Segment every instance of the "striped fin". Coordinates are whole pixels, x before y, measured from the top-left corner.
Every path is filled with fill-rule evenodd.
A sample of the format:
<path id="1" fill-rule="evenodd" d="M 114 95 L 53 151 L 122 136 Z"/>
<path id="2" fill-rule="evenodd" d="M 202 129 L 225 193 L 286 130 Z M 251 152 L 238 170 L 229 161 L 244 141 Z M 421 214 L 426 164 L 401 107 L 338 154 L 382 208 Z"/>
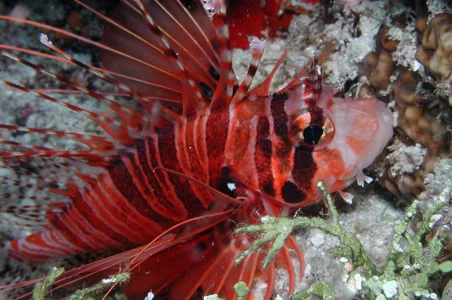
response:
<path id="1" fill-rule="evenodd" d="M 221 239 L 225 236 L 218 227 L 202 233 L 185 242 L 179 243 L 177 247 L 168 248 L 144 261 L 130 283 L 125 285 L 124 290 L 129 297 L 135 299 L 144 298 L 147 294 L 146 284 L 152 283 L 154 293 L 176 300 L 189 300 L 199 292 L 203 295 L 217 294 L 226 299 L 235 299 L 236 295 L 233 286 L 240 281 L 244 281 L 248 286 L 252 286 L 253 281 L 258 277 L 268 283 L 265 295 L 262 299 L 270 300 L 273 294 L 276 267 L 285 269 L 289 276 L 289 295 L 294 292 L 297 272 L 300 282 L 304 273 L 304 263 L 301 250 L 291 237 L 287 240 L 285 245 L 267 269 L 261 268 L 265 253 L 254 253 L 242 260 L 238 265 L 233 262 L 240 250 L 240 245 L 251 242 L 241 240 L 238 236 L 227 242 Z M 292 259 L 298 260 L 300 265 L 296 272 Z M 192 253 L 189 259 L 185 259 L 187 253 Z"/>
<path id="2" fill-rule="evenodd" d="M 252 57 L 248 71 L 243 81 L 237 90 L 232 100 L 233 103 L 243 99 L 247 93 L 256 73 L 261 59 L 263 54 L 265 45 L 265 41 L 262 41 L 257 38 L 253 38 L 250 44 L 250 48 L 252 52 Z"/>
<path id="3" fill-rule="evenodd" d="M 124 75 L 124 74 L 107 70 L 108 69 L 93 66 L 89 66 L 77 60 L 61 50 L 54 46 L 50 47 L 66 58 L 64 58 L 36 51 L 8 45 L 0 44 L 0 52 L 7 50 L 17 51 L 17 52 L 29 54 L 33 56 L 41 57 L 55 61 L 79 66 L 117 87 L 126 91 L 126 93 L 102 92 L 98 93 L 102 95 L 127 96 L 131 96 L 135 97 L 138 93 L 130 88 L 129 86 L 122 84 L 105 75 L 108 74 L 117 78 L 121 78 L 139 83 L 144 86 L 148 86 L 151 88 L 157 88 L 175 93 L 175 98 L 166 98 L 162 95 L 166 93 L 160 90 L 159 99 L 169 102 L 177 102 L 176 99 L 179 99 L 180 95 L 179 91 L 148 81 L 141 80 L 137 78 Z M 40 92 L 74 94 L 80 94 L 84 91 L 65 89 L 49 89 L 41 90 L 37 89 L 33 91 Z M 150 98 L 148 96 L 142 98 Z"/>
<path id="4" fill-rule="evenodd" d="M 73 87 L 94 98 L 98 100 L 106 103 L 124 122 L 126 124 L 132 129 L 133 128 L 135 129 L 143 125 L 138 122 L 144 118 L 137 113 L 105 97 L 75 83 L 71 81 L 65 79 L 58 75 L 52 73 L 48 71 L 43 68 L 32 63 L 31 62 L 6 52 L 2 52 L 1 54 L 20 63 L 28 66 L 40 73 L 42 73 L 53 78 L 58 81 L 66 84 Z M 53 45 L 47 39 L 46 35 L 41 35 L 41 41 L 50 47 Z M 127 115 L 129 113 L 130 117 Z"/>
<path id="5" fill-rule="evenodd" d="M 149 115 L 143 115 L 136 110 L 134 110 L 111 100 L 102 95 L 63 78 L 46 70 L 41 67 L 7 52 L 1 51 L 0 53 L 7 57 L 32 68 L 36 71 L 45 74 L 78 90 L 108 105 L 114 113 L 122 119 L 122 122 L 114 120 L 112 117 L 106 117 L 106 114 L 97 114 L 67 103 L 65 103 L 58 99 L 40 92 L 9 82 L 3 81 L 4 84 L 15 88 L 21 91 L 36 95 L 44 99 L 64 106 L 76 112 L 84 114 L 105 130 L 112 137 L 109 142 L 107 139 L 99 137 L 90 137 L 72 133 L 66 133 L 62 131 L 56 131 L 34 128 L 18 127 L 2 125 L 2 128 L 12 130 L 25 131 L 71 138 L 85 144 L 98 152 L 92 152 L 93 156 L 104 155 L 108 155 L 114 149 L 119 149 L 123 146 L 133 144 L 133 139 L 144 133 L 149 132 L 155 122 L 155 118 L 152 122 L 149 118 L 155 116 L 157 107 L 159 116 L 172 121 L 181 122 L 180 116 L 165 107 L 156 106 L 154 101 L 137 94 L 129 87 L 104 74 L 102 70 L 86 65 L 72 57 L 48 41 L 46 36 L 42 36 L 41 41 L 47 46 L 65 57 L 68 62 L 79 66 L 107 82 L 127 92 L 129 96 L 133 97 L 148 111 Z M 48 149 L 42 149 L 37 146 L 31 146 L 35 149 L 48 150 L 40 153 L 34 153 L 34 156 L 49 156 L 53 152 Z M 64 157 L 71 156 L 67 151 L 55 154 Z M 76 154 L 72 153 L 73 157 L 80 157 L 84 154 L 80 152 Z M 10 152 L 9 156 L 19 156 Z M 131 130 L 135 130 L 134 134 L 131 134 Z M 32 156 L 30 152 L 27 156 Z"/>
<path id="6" fill-rule="evenodd" d="M 65 107 L 77 113 L 84 115 L 96 123 L 118 142 L 124 145 L 131 144 L 133 140 L 131 136 L 130 137 L 129 127 L 125 124 L 108 117 L 105 117 L 101 115 L 72 104 L 63 101 L 54 97 L 49 96 L 43 93 L 37 92 L 23 86 L 7 81 L 1 80 L 0 82 L 2 82 L 6 85 L 24 92 L 37 96 L 43 99 Z"/>
<path id="7" fill-rule="evenodd" d="M 142 68 L 152 70 L 153 77 L 144 78 L 129 76 L 131 77 L 124 76 L 123 78 L 127 79 L 129 84 L 125 83 L 133 88 L 139 85 L 144 85 L 148 92 L 145 96 L 154 97 L 159 97 L 159 99 L 180 102 L 180 92 L 179 79 L 165 69 L 166 65 L 162 66 L 150 63 L 138 56 L 133 56 L 114 48 L 108 46 L 103 43 L 96 42 L 81 36 L 59 28 L 32 21 L 12 17 L 8 16 L 0 15 L 0 20 L 5 20 L 22 24 L 30 25 L 46 31 L 51 31 L 66 37 L 73 38 L 103 50 L 106 53 L 113 53 L 119 57 L 126 58 L 130 61 L 129 67 L 133 68 L 133 64 L 135 64 Z M 124 70 L 128 68 L 123 66 L 115 72 L 118 74 L 124 73 Z M 8 49 L 8 45 L 1 45 L 0 49 Z"/>
<path id="8" fill-rule="evenodd" d="M 151 4 L 161 4 L 157 1 L 148 1 L 146 7 L 143 4 L 141 0 L 135 0 L 136 3 L 145 19 L 150 30 L 157 38 L 160 49 L 162 50 L 168 61 L 172 63 L 176 70 L 176 74 L 180 74 L 181 82 L 183 113 L 186 116 L 191 115 L 203 105 L 205 106 L 207 102 L 206 102 L 201 93 L 200 87 L 196 84 L 194 75 L 189 73 L 185 67 L 183 61 L 180 59 L 159 25 L 154 21 L 154 17 L 158 17 L 159 14 L 168 13 L 167 11 L 157 13 L 157 7 Z"/>
<path id="9" fill-rule="evenodd" d="M 195 1 L 187 8 L 178 1 L 158 0 L 143 2 L 140 9 L 140 1 L 122 1 L 115 15 L 109 19 L 79 0 L 75 1 L 97 15 L 108 23 L 101 43 L 93 41 L 62 29 L 39 23 L 7 16 L 0 16 L 1 19 L 33 26 L 45 30 L 54 32 L 92 45 L 102 50 L 102 59 L 105 67 L 96 69 L 108 73 L 137 93 L 155 100 L 190 104 L 195 107 L 200 99 L 212 103 L 212 107 L 221 107 L 230 103 L 236 79 L 232 69 L 228 26 L 226 20 L 226 9 L 224 1 L 215 15 L 215 28 L 201 3 Z M 0 45 L 0 49 L 10 49 L 15 48 L 7 45 Z M 189 89 L 184 86 L 184 77 L 188 78 Z M 143 20 L 143 14 L 152 17 L 147 19 L 148 25 Z M 187 92 L 192 93 L 196 100 L 186 96 Z M 18 51 L 28 52 L 32 51 L 15 47 Z M 41 55 L 51 59 L 57 59 L 49 55 Z"/>
<path id="10" fill-rule="evenodd" d="M 216 47 L 218 47 L 218 51 L 220 54 L 220 71 L 218 74 L 219 78 L 219 82 L 215 91 L 214 94 L 211 105 L 212 109 L 216 109 L 222 107 L 229 106 L 232 100 L 234 86 L 238 83 L 234 72 L 232 68 L 232 55 L 229 32 L 225 0 L 219 0 L 217 1 L 213 1 L 212 6 L 209 6 L 211 13 L 213 16 L 213 23 L 215 26 L 217 33 Z"/>
<path id="11" fill-rule="evenodd" d="M 121 117 L 125 118 L 123 110 L 127 112 L 131 115 L 134 122 L 129 118 L 127 118 L 123 121 L 132 122 L 131 125 L 139 128 L 143 130 L 146 129 L 150 129 L 154 128 L 152 125 L 146 126 L 146 124 L 151 124 L 155 118 L 156 110 L 170 121 L 181 122 L 181 118 L 172 111 L 164 107 L 158 105 L 159 101 L 155 101 L 142 95 L 128 86 L 108 76 L 104 73 L 104 69 L 97 68 L 84 64 L 52 44 L 52 43 L 48 41 L 46 35 L 41 35 L 41 39 L 45 45 L 66 58 L 71 63 L 77 65 L 108 83 L 127 93 L 131 97 L 135 98 L 139 104 L 141 104 L 148 112 L 150 114 L 151 120 L 142 116 L 135 111 L 112 101 L 104 97 L 100 94 L 81 87 L 73 83 L 66 80 L 62 80 L 59 76 L 54 75 L 49 72 L 45 71 L 46 75 L 48 73 L 56 79 L 76 88 L 82 92 L 91 96 L 98 100 L 102 100 L 108 102 L 113 111 L 117 113 Z"/>
<path id="12" fill-rule="evenodd" d="M 26 228 L 34 230 L 38 230 L 47 229 L 51 228 L 51 224 L 49 223 L 48 218 L 50 214 L 60 214 L 67 205 L 67 200 L 63 200 L 60 202 L 55 201 L 55 199 L 52 199 L 52 203 L 48 204 L 22 205 L 0 206 L 0 213 L 7 214 L 2 217 L 8 219 L 7 221 L 11 226 L 15 226 L 21 228 Z"/>
<path id="13" fill-rule="evenodd" d="M 210 102 L 217 85 L 219 64 L 217 51 L 213 47 L 213 41 L 216 37 L 212 26 L 202 6 L 198 3 L 194 3 L 188 8 L 184 7 L 179 1 L 141 1 L 137 0 L 133 3 L 125 1 L 119 6 L 116 13 L 109 22 L 112 26 L 108 27 L 102 39 L 105 43 L 131 56 L 144 56 L 142 59 L 156 65 L 164 63 L 161 67 L 175 75 L 179 81 L 176 85 L 181 94 L 178 100 L 184 107 L 184 115 L 190 115 L 200 105 L 205 105 Z M 126 57 L 122 57 L 110 52 L 104 52 L 102 56 L 106 68 L 113 71 L 119 70 L 130 76 L 139 78 L 145 76 L 151 78 L 155 72 L 143 72 L 143 68 L 131 61 Z M 146 94 L 140 85 L 132 85 L 139 93 Z"/>

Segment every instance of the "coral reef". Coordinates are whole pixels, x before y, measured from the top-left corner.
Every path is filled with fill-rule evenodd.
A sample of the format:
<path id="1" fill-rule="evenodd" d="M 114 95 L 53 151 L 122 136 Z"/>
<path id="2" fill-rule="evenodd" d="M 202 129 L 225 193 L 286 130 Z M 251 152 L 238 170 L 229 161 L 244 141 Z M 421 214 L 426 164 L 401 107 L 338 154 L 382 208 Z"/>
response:
<path id="1" fill-rule="evenodd" d="M 422 35 L 421 43 L 418 48 L 416 54 L 416 59 L 426 67 L 426 71 L 442 81 L 451 81 L 452 79 L 452 14 L 446 13 L 441 13 L 436 16 L 427 24 L 425 18 L 420 18 L 417 23 L 417 28 Z"/>
<path id="2" fill-rule="evenodd" d="M 315 7 L 309 12 L 294 16 L 289 30 L 286 34 L 267 42 L 264 59 L 259 68 L 256 84 L 268 74 L 285 49 L 288 49 L 288 56 L 275 81 L 274 91 L 292 77 L 317 53 L 323 66 L 326 82 L 343 93 L 369 97 L 377 96 L 393 107 L 397 136 L 385 154 L 376 173 L 385 175 L 379 182 L 397 196 L 411 201 L 417 199 L 410 207 L 422 212 L 429 211 L 433 198 L 441 192 L 452 173 L 451 152 L 452 105 L 451 78 L 452 58 L 451 13 L 444 13 L 444 7 L 432 5 L 438 1 L 428 1 L 427 7 L 392 6 L 387 1 L 341 1 L 328 7 Z M 368 275 L 350 274 L 349 268 L 358 269 L 362 261 L 367 261 L 371 270 L 393 269 L 387 266 L 393 233 L 392 229 L 394 221 L 403 217 L 402 213 L 373 192 L 355 196 L 354 205 L 346 208 L 352 213 L 339 213 L 338 232 L 353 232 L 354 238 L 348 235 L 357 252 L 346 259 L 339 259 L 325 250 L 340 246 L 340 241 L 315 228 L 306 228 L 295 235 L 296 239 L 305 248 L 306 276 L 301 288 L 306 288 L 298 297 L 310 294 L 326 297 L 330 296 L 327 286 L 332 284 L 344 292 L 340 296 L 345 299 L 356 292 L 365 277 L 372 286 L 363 288 L 375 295 L 391 291 L 393 280 L 404 278 L 401 270 L 393 270 L 394 278 L 376 271 L 377 280 Z M 76 118 L 65 110 L 56 108 L 25 94 L 20 94 L 0 86 L 4 99 L 0 116 L 4 123 L 19 124 L 35 127 L 64 128 L 74 132 L 99 132 L 90 122 Z M 52 19 L 49 24 L 60 24 L 77 32 L 88 30 L 88 35 L 99 38 L 101 26 L 84 11 L 79 15 L 68 13 L 68 7 L 59 1 L 51 1 L 56 10 L 44 11 L 41 17 L 30 6 L 30 15 L 37 20 Z M 32 83 L 38 88 L 48 86 L 46 79 L 25 67 L 9 64 L 4 58 L 0 63 L 4 70 L 0 76 L 24 84 Z M 39 31 L 2 24 L 0 38 L 24 40 L 24 47 L 38 44 Z M 38 57 L 32 60 L 51 70 L 62 70 L 63 74 L 91 85 L 103 84 L 69 66 L 62 67 L 56 64 L 45 64 Z M 435 232 L 452 222 L 451 212 L 444 209 L 439 213 L 434 213 L 430 221 L 441 216 L 433 228 L 427 228 L 426 236 L 422 236 L 422 242 L 435 244 Z M 70 48 L 69 52 L 84 62 L 98 63 L 98 56 L 70 40 L 55 39 Z M 246 75 L 250 55 L 249 51 L 234 50 L 234 69 Z M 396 236 L 403 239 L 419 221 L 419 213 L 409 217 L 410 226 L 404 228 L 406 221 L 397 224 Z M 79 96 L 69 96 L 67 100 L 88 109 L 102 111 L 95 102 Z M 34 144 L 39 137 L 24 135 L 11 136 L 2 131 L 2 138 Z M 406 274 L 419 280 L 417 287 L 423 286 L 425 278 L 412 262 Z M 287 290 L 287 275 L 280 273 L 278 283 L 280 294 Z M 52 146 L 59 142 L 65 147 L 74 146 L 52 137 L 42 143 Z M 9 232 L 9 228 L 0 228 L 10 234 L 9 238 L 28 232 Z M 444 245 L 450 249 L 451 239 L 450 235 L 444 238 Z M 423 248 L 422 258 L 428 254 L 429 248 Z M 325 277 L 332 279 L 326 285 L 321 282 Z M 442 254 L 445 261 L 450 260 L 450 254 Z M 432 277 L 438 282 L 437 274 L 444 273 L 445 269 Z M 361 253 L 366 253 L 368 261 L 362 258 Z M 331 226 L 327 220 L 318 223 Z M 452 289 L 452 283 L 448 281 L 449 293 Z M 356 247 L 356 239 L 363 245 Z M 343 275 L 349 276 L 344 283 Z M 395 266 L 404 266 L 398 261 Z M 70 14 L 72 20 L 65 20 Z M 308 225 L 313 221 L 306 219 Z M 109 86 L 102 86 L 103 91 Z"/>
<path id="3" fill-rule="evenodd" d="M 264 266 L 269 263 L 284 244 L 285 240 L 295 228 L 314 227 L 339 238 L 340 246 L 329 249 L 329 252 L 339 256 L 344 263 L 349 263 L 348 272 L 343 279 L 356 293 L 351 297 L 360 297 L 369 296 L 373 299 L 390 299 L 395 298 L 405 300 L 421 297 L 425 299 L 437 299 L 438 296 L 429 280 L 440 274 L 452 273 L 452 260 L 438 261 L 438 257 L 444 249 L 443 243 L 446 239 L 449 227 L 445 225 L 438 226 L 438 221 L 443 218 L 445 213 L 448 209 L 452 188 L 452 181 L 448 180 L 444 189 L 431 200 L 428 207 L 424 208 L 420 220 L 413 229 L 412 226 L 422 202 L 416 200 L 407 208 L 403 219 L 395 222 L 393 241 L 388 255 L 388 260 L 384 266 L 378 267 L 369 257 L 367 252 L 356 235 L 345 230 L 339 221 L 339 215 L 331 198 L 322 182 L 318 184 L 327 200 L 330 217 L 326 220 L 322 218 L 295 217 L 294 219 L 263 217 L 261 225 L 246 226 L 236 230 L 236 234 L 247 233 L 262 233 L 263 237 L 254 241 L 236 260 L 241 260 L 251 253 L 257 251 L 269 242 L 274 240 L 264 261 Z M 310 287 L 299 292 L 287 299 L 294 300 L 304 299 L 311 295 L 316 295 L 324 299 L 333 299 L 337 290 L 324 282 L 318 281 Z M 429 234 L 434 227 L 438 229 L 429 238 Z"/>
<path id="4" fill-rule="evenodd" d="M 452 45 L 450 36 L 452 32 L 451 19 L 452 15 L 447 13 L 437 14 L 427 25 L 428 13 L 425 7 L 417 7 L 418 17 L 416 21 L 408 14 L 409 8 L 391 16 L 379 30 L 375 51 L 366 56 L 360 71 L 360 81 L 364 82 L 359 92 L 362 97 L 376 95 L 394 107 L 395 130 L 397 134 L 393 146 L 388 148 L 389 152 L 384 167 L 385 175 L 380 181 L 384 187 L 399 197 L 411 201 L 424 190 L 424 177 L 432 172 L 439 158 L 451 157 L 451 136 L 452 114 L 450 103 L 451 76 L 450 71 Z M 406 166 L 404 170 L 393 166 L 402 165 Z"/>

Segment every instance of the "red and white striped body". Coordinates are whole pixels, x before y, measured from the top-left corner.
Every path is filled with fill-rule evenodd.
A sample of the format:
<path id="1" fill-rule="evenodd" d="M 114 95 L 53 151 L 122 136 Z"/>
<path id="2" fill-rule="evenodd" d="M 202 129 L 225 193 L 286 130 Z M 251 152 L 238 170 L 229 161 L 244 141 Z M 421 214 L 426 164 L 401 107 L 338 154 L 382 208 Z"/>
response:
<path id="1" fill-rule="evenodd" d="M 13 59 L 106 103 L 117 117 L 111 118 L 83 110 L 41 93 L 36 95 L 91 118 L 109 134 L 111 139 L 70 134 L 66 135 L 91 147 L 92 151 L 58 151 L 37 146 L 30 152 L 1 152 L 3 158 L 20 157 L 68 158 L 74 176 L 63 189 L 49 188 L 50 193 L 66 199 L 63 203 L 57 202 L 45 214 L 46 230 L 6 243 L 4 248 L 10 256 L 31 264 L 37 264 L 47 260 L 85 253 L 128 250 L 152 243 L 150 253 L 133 265 L 135 280 L 128 289 L 129 295 L 140 297 L 151 289 L 157 293 L 167 289 L 171 299 L 187 299 L 201 286 L 204 292 L 220 293 L 226 296 L 233 294 L 231 282 L 242 279 L 250 284 L 257 273 L 273 283 L 274 264 L 267 270 L 260 270 L 257 262 L 263 257 L 256 253 L 239 265 L 233 265 L 233 260 L 238 251 L 245 249 L 248 238 L 231 236 L 236 223 L 252 224 L 257 222 L 255 215 L 286 216 L 298 208 L 316 203 L 319 199 L 317 181 L 325 182 L 330 192 L 342 190 L 355 180 L 361 183 L 365 178 L 361 170 L 370 165 L 392 136 L 391 112 L 377 99 L 349 99 L 335 98 L 331 88 L 321 83 L 321 75 L 314 65 L 308 77 L 302 80 L 298 77 L 277 94 L 267 94 L 270 78 L 255 90 L 249 89 L 263 50 L 263 43 L 255 40 L 252 44 L 253 58 L 247 76 L 241 85 L 237 84 L 232 68 L 224 6 L 217 8 L 215 28 L 197 1 L 188 10 L 178 1 L 137 1 L 133 3 L 123 2 L 111 20 L 101 15 L 111 27 L 106 31 L 101 44 L 91 43 L 103 50 L 104 69 L 94 68 L 80 63 L 44 39 L 43 43 L 65 57 L 66 61 L 80 66 L 128 94 L 140 107 L 136 110 L 121 105 L 99 94 L 53 75 L 24 60 L 8 54 Z M 276 260 L 284 263 L 291 276 L 290 294 L 293 290 L 293 267 L 287 249 L 294 249 L 301 261 L 299 246 L 290 238 Z M 34 132 L 38 130 L 2 125 L 4 129 Z M 7 85 L 26 92 L 35 93 L 30 89 L 5 81 Z M 138 250 L 128 257 L 132 264 L 139 255 Z M 2 210 L 9 213 L 18 211 L 17 206 Z M 271 295 L 273 284 L 269 283 L 266 299 Z M 105 268 L 110 270 L 117 266 L 116 260 Z M 41 130 L 45 134 L 60 134 L 50 130 Z M 222 273 L 218 280 L 211 274 Z"/>

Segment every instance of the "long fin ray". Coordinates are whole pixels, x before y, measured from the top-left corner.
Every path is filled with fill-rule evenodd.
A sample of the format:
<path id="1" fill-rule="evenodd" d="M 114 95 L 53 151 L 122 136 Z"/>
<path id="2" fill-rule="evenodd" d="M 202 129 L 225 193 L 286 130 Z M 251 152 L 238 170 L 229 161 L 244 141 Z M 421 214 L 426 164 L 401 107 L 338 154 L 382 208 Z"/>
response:
<path id="1" fill-rule="evenodd" d="M 147 67 L 161 73 L 161 75 L 166 75 L 172 78 L 178 80 L 177 76 L 174 75 L 167 71 L 162 68 L 158 67 L 138 58 L 117 50 L 102 43 L 96 42 L 84 37 L 62 29 L 48 25 L 28 20 L 12 17 L 8 16 L 0 15 L 0 19 L 24 24 L 47 30 L 73 38 L 94 46 L 106 51 L 108 51 L 129 59 L 138 63 L 143 67 Z M 156 81 L 161 81 L 157 79 Z"/>
<path id="2" fill-rule="evenodd" d="M 264 52 L 265 45 L 265 41 L 262 41 L 254 37 L 250 44 L 250 48 L 252 52 L 252 58 L 248 70 L 247 74 L 233 97 L 232 101 L 233 103 L 242 100 L 248 92 L 249 88 L 250 87 L 259 66 L 262 56 Z"/>
<path id="3" fill-rule="evenodd" d="M 20 63 L 30 67 L 36 71 L 51 77 L 58 81 L 68 85 L 81 91 L 100 101 L 106 102 L 107 105 L 121 117 L 125 124 L 127 124 L 131 129 L 135 129 L 143 125 L 139 123 L 144 117 L 139 114 L 139 113 L 119 104 L 105 97 L 75 83 L 50 72 L 39 66 L 34 64 L 29 61 L 6 52 L 1 52 L 1 54 Z"/>
<path id="4" fill-rule="evenodd" d="M 270 90 L 270 84 L 276 73 L 281 66 L 287 56 L 288 51 L 286 49 L 281 56 L 275 65 L 270 73 L 261 84 L 256 87 L 251 91 L 250 90 L 250 94 L 254 94 L 259 96 L 263 96 L 268 94 Z"/>
<path id="5" fill-rule="evenodd" d="M 148 97 L 157 97 L 161 100 L 179 103 L 181 95 L 180 90 L 163 85 L 150 81 L 142 80 L 136 77 L 128 76 L 122 73 L 116 72 L 102 68 L 93 66 L 89 66 L 90 69 L 117 77 L 144 85 L 159 91 L 160 92 L 153 95 L 151 93 Z M 19 47 L 2 44 L 0 44 L 0 52 L 6 50 L 10 50 L 41 57 L 55 61 L 61 62 L 69 64 L 75 64 L 74 62 L 68 59 L 49 54 L 44 53 Z M 70 90 L 55 90 L 52 92 L 69 93 L 83 93 L 82 91 Z M 126 96 L 130 94 L 129 93 L 122 95 L 112 93 L 110 94 L 121 96 Z M 100 92 L 98 93 L 105 96 L 111 93 Z"/>
<path id="6" fill-rule="evenodd" d="M 213 20 L 217 33 L 217 45 L 220 56 L 220 71 L 218 75 L 219 81 L 213 97 L 211 105 L 212 109 L 229 106 L 232 100 L 233 94 L 233 89 L 237 82 L 235 74 L 232 68 L 232 54 L 229 37 L 229 32 L 225 0 L 220 0 L 215 2 L 219 7 L 212 7 L 214 20 Z"/>
<path id="7" fill-rule="evenodd" d="M 200 78 L 203 81 L 213 89 L 217 82 L 209 72 L 212 67 L 217 68 L 219 63 L 216 58 L 212 53 L 208 54 L 205 49 L 210 50 L 209 43 L 203 43 L 203 39 L 196 39 L 195 36 L 201 28 L 194 21 L 194 20 L 183 5 L 179 1 L 169 0 L 171 1 L 165 0 L 161 1 L 155 0 L 154 2 L 161 7 L 179 28 L 180 29 L 175 32 L 180 35 L 181 30 L 187 38 L 182 38 L 182 39 L 174 34 L 169 35 L 169 31 L 167 35 L 171 38 L 171 42 L 176 45 L 175 49 L 177 52 L 178 48 L 184 49 L 189 56 L 186 60 L 187 61 L 195 60 L 202 68 L 202 72 L 204 76 Z M 164 22 L 159 22 L 160 18 L 165 16 L 156 13 L 156 22 L 159 24 L 164 24 Z M 205 36 L 201 30 L 200 36 Z M 195 10 L 203 8 L 194 7 Z M 168 28 L 173 28 L 173 26 L 169 26 Z M 210 85 L 209 83 L 213 83 L 215 85 Z"/>
<path id="8" fill-rule="evenodd" d="M 67 108 L 75 112 L 86 116 L 94 122 L 98 124 L 107 133 L 111 136 L 115 138 L 115 140 L 124 145 L 127 145 L 133 142 L 133 137 L 131 137 L 128 126 L 120 122 L 93 112 L 72 104 L 63 101 L 54 97 L 49 96 L 45 94 L 31 91 L 30 89 L 20 85 L 8 81 L 0 80 L 6 85 L 27 93 L 32 94 L 41 98 L 62 106 Z"/>
<path id="9" fill-rule="evenodd" d="M 158 15 L 153 11 L 149 12 L 150 7 L 149 6 L 154 1 L 146 2 L 147 6 L 145 6 L 141 0 L 135 0 L 135 2 L 139 8 L 145 20 L 149 30 L 151 32 L 156 36 L 159 44 L 166 58 L 177 71 L 181 79 L 183 95 L 182 101 L 183 105 L 183 115 L 188 116 L 193 114 L 194 112 L 207 104 L 209 99 L 201 93 L 201 89 L 197 83 L 194 74 L 189 73 L 185 67 L 184 63 L 180 58 L 170 42 L 162 30 L 160 25 L 153 19 Z"/>
<path id="10" fill-rule="evenodd" d="M 206 84 L 214 84 L 214 80 L 209 74 L 209 67 L 202 61 L 207 61 L 212 65 L 216 65 L 213 54 L 208 55 L 194 40 L 195 48 L 193 48 L 193 43 L 188 43 L 193 40 L 191 34 L 184 28 L 192 25 L 189 18 L 187 19 L 182 4 L 181 6 L 177 0 L 163 5 L 158 1 L 148 1 L 143 3 L 145 8 L 150 14 L 155 23 L 159 24 L 161 32 L 167 38 L 182 61 L 186 66 L 188 71 L 192 74 L 199 80 L 205 81 Z M 121 21 L 115 22 L 116 26 L 121 26 L 126 32 L 142 42 L 151 46 L 162 55 L 165 55 L 164 50 L 162 50 L 156 37 L 150 35 L 144 22 L 137 22 L 135 27 L 127 26 L 131 18 L 136 18 L 137 21 L 142 19 L 142 13 L 138 6 L 124 0 L 123 8 L 127 9 L 122 12 Z M 179 20 L 174 16 L 185 17 L 184 20 Z M 109 39 L 109 43 L 114 43 L 114 40 Z M 125 51 L 135 51 L 133 48 Z M 172 19 L 172 23 L 167 21 Z M 200 56 L 200 53 L 205 54 Z"/>

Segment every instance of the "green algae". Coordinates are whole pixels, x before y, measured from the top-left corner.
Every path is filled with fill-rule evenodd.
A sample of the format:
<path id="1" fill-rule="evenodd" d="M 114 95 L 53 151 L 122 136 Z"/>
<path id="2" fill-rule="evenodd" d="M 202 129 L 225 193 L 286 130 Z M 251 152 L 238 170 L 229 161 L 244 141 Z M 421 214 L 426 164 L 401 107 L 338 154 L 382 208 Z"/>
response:
<path id="1" fill-rule="evenodd" d="M 285 218 L 263 217 L 262 224 L 240 227 L 235 233 L 259 234 L 263 236 L 252 243 L 249 248 L 237 257 L 236 262 L 239 262 L 249 254 L 261 250 L 264 245 L 273 241 L 264 260 L 264 268 L 268 265 L 283 246 L 285 241 L 294 229 L 301 228 L 316 228 L 339 238 L 341 246 L 330 249 L 329 252 L 338 256 L 346 258 L 354 268 L 347 278 L 354 278 L 359 275 L 362 285 L 356 290 L 361 296 L 370 299 L 412 299 L 416 297 L 422 297 L 426 299 L 437 299 L 437 295 L 429 290 L 428 281 L 436 276 L 450 272 L 452 268 L 452 261 L 446 261 L 439 264 L 436 260 L 443 250 L 447 228 L 441 228 L 434 230 L 435 225 L 442 217 L 442 209 L 449 205 L 452 187 L 450 183 L 439 195 L 435 197 L 422 214 L 422 218 L 417 225 L 414 233 L 408 230 L 409 226 L 415 218 L 420 202 L 416 200 L 406 209 L 403 220 L 395 222 L 393 240 L 386 265 L 380 268 L 371 261 L 362 244 L 354 234 L 343 229 L 339 221 L 339 216 L 332 199 L 323 183 L 318 183 L 319 188 L 326 199 L 329 210 L 329 216 L 327 220 L 316 217 L 311 218 L 305 217 Z M 332 299 L 334 295 L 331 288 L 324 282 L 318 281 L 309 287 L 289 297 L 288 299 L 305 299 L 311 295 L 315 295 L 324 299 Z M 433 237 L 427 240 L 426 236 L 433 232 Z"/>

